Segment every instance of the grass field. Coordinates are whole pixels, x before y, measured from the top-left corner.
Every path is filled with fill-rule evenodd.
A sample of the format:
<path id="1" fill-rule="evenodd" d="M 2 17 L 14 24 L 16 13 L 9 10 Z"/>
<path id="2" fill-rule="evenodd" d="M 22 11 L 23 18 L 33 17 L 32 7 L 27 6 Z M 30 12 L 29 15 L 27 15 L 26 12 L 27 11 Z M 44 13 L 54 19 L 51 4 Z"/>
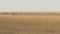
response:
<path id="1" fill-rule="evenodd" d="M 0 15 L 0 34 L 60 34 L 60 15 Z"/>

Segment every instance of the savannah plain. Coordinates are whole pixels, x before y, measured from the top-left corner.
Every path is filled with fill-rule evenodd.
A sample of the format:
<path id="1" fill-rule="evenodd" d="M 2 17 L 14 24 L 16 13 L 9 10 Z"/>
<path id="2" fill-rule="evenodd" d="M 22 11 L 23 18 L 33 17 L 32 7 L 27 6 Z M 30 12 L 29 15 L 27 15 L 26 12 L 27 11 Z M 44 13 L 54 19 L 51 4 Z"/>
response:
<path id="1" fill-rule="evenodd" d="M 46 13 L 48 12 L 44 13 L 38 13 L 40 12 L 35 13 L 37 12 L 33 13 L 35 12 L 31 13 L 27 13 L 29 12 L 23 13 L 24 12 L 20 13 L 22 12 L 18 13 L 20 12 L 16 13 L 8 13 L 4 12 L 6 13 L 0 13 L 0 34 L 60 34 L 60 13 Z"/>

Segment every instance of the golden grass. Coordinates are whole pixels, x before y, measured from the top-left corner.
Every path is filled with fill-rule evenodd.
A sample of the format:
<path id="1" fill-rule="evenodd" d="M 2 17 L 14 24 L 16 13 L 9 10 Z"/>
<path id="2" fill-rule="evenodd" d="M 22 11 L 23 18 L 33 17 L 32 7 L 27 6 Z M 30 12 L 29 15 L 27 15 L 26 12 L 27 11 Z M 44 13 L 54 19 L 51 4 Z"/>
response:
<path id="1" fill-rule="evenodd" d="M 0 34 L 60 34 L 60 15 L 0 15 Z"/>

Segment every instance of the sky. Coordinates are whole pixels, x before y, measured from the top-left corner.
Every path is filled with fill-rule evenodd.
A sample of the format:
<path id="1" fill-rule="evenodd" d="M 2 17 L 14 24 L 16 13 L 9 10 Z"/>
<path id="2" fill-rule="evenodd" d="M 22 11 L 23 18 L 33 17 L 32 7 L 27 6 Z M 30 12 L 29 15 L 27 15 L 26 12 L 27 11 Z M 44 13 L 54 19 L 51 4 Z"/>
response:
<path id="1" fill-rule="evenodd" d="M 3 12 L 8 11 L 6 12 L 10 11 L 11 12 L 12 11 L 13 12 L 17 11 L 15 12 L 19 11 L 22 12 L 20 11 L 27 12 L 32 12 L 30 11 L 34 12 L 37 11 L 35 12 L 46 11 L 60 11 L 60 0 L 0 0 L 0 12 L 5 11 Z"/>

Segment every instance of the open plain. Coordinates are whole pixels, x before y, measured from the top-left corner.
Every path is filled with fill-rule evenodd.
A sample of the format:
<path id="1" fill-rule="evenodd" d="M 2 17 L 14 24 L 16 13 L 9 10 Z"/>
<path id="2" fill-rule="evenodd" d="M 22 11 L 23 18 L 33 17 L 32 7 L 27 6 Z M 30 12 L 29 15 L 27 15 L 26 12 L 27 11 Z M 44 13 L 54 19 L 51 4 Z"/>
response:
<path id="1" fill-rule="evenodd" d="M 60 15 L 0 15 L 0 34 L 60 34 Z"/>

